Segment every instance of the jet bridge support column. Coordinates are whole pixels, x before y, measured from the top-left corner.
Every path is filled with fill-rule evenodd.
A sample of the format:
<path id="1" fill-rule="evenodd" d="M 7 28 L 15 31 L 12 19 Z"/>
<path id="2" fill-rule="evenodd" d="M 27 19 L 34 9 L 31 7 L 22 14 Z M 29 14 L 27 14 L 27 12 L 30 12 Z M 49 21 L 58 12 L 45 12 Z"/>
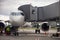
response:
<path id="1" fill-rule="evenodd" d="M 59 28 L 60 26 L 60 0 L 59 1 Z"/>
<path id="2" fill-rule="evenodd" d="M 59 11 L 59 26 L 57 30 L 59 33 L 60 31 L 60 0 L 59 1 L 59 7 L 58 5 Z"/>
<path id="3" fill-rule="evenodd" d="M 40 33 L 40 30 L 38 22 L 34 22 L 36 29 L 35 28 L 35 33 Z"/>

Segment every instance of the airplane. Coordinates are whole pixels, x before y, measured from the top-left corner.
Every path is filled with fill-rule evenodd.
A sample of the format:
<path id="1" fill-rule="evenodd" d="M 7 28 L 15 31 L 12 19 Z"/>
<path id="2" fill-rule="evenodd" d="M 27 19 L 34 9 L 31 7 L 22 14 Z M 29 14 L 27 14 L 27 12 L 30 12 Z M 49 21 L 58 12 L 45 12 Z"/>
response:
<path id="1" fill-rule="evenodd" d="M 24 12 L 20 10 L 18 11 L 12 12 L 10 15 L 10 23 L 13 25 L 11 26 L 16 28 L 23 27 L 28 27 L 26 26 L 31 27 L 33 26 L 31 25 L 32 23 L 25 22 L 25 21 L 24 17 L 25 19 Z M 48 29 L 45 30 L 49 30 L 49 26 Z M 48 24 L 46 23 L 45 23 L 46 25 Z M 35 32 L 36 34 L 36 29 Z M 44 23 L 43 24 L 44 26 Z M 46 28 L 46 27 L 45 26 L 45 28 Z M 44 28 L 43 27 L 43 29 L 44 29 Z M 38 31 L 37 30 L 37 32 L 38 32 Z M 39 31 L 39 33 L 40 33 L 40 32 Z"/>

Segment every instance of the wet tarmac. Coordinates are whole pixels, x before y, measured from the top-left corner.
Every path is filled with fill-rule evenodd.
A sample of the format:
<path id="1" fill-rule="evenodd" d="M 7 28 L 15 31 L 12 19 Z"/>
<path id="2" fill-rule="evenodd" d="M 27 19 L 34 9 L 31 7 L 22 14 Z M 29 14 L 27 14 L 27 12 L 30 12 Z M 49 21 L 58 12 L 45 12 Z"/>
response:
<path id="1" fill-rule="evenodd" d="M 48 36 L 42 36 L 42 34 L 19 34 L 19 36 L 10 36 L 2 35 L 0 36 L 0 40 L 60 40 L 60 38 L 56 38 Z"/>

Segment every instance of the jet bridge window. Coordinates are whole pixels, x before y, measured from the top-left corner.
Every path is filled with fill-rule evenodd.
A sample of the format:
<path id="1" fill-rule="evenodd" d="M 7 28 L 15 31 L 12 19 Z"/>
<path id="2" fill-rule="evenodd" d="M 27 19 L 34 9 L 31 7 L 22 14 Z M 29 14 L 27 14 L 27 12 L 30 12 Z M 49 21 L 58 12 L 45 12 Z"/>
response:
<path id="1" fill-rule="evenodd" d="M 32 10 L 32 14 L 36 13 L 35 12 L 35 10 Z"/>

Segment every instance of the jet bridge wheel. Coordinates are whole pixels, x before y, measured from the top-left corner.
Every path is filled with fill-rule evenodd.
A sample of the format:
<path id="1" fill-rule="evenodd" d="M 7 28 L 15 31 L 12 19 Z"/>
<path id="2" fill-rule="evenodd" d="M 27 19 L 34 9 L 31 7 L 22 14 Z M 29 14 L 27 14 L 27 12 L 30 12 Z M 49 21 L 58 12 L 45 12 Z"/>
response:
<path id="1" fill-rule="evenodd" d="M 40 29 L 36 29 L 35 32 L 36 33 L 40 33 Z"/>
<path id="2" fill-rule="evenodd" d="M 57 32 L 60 32 L 60 28 L 57 28 Z"/>
<path id="3" fill-rule="evenodd" d="M 59 37 L 59 34 L 57 33 L 53 34 L 52 33 L 52 37 Z"/>

